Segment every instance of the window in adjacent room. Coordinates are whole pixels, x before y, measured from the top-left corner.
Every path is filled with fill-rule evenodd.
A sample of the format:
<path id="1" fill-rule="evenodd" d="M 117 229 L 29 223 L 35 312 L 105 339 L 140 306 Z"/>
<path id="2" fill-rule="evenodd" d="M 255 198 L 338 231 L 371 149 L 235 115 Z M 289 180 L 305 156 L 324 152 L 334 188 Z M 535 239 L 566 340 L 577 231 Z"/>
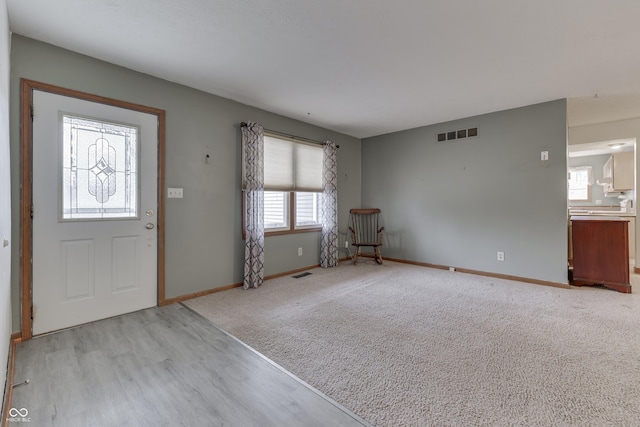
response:
<path id="1" fill-rule="evenodd" d="M 573 167 L 569 169 L 568 184 L 568 195 L 570 201 L 591 201 L 592 173 L 592 166 L 583 166 L 581 167 Z"/>

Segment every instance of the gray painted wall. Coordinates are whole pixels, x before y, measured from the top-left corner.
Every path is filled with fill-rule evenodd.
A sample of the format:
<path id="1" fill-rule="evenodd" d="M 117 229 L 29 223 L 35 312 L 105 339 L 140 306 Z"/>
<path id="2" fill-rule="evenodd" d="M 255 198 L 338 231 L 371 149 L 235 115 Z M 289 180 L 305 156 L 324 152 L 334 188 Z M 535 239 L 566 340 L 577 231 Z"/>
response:
<path id="1" fill-rule="evenodd" d="M 566 100 L 550 102 L 364 139 L 362 143 L 362 207 L 380 207 L 387 227 L 383 256 L 567 284 L 567 191 Z M 436 133 L 469 128 L 478 126 L 479 137 L 436 143 Z M 544 164 L 539 158 L 542 150 L 549 151 L 550 160 Z M 497 251 L 505 251 L 505 261 L 499 262 L 496 258 Z"/>
<path id="2" fill-rule="evenodd" d="M 349 208 L 360 203 L 361 143 L 358 139 L 307 124 L 172 83 L 26 38 L 14 35 L 11 54 L 11 136 L 13 239 L 17 241 L 19 226 L 19 171 L 18 167 L 19 139 L 19 79 L 24 78 L 163 109 L 167 111 L 166 168 L 166 186 L 184 188 L 184 199 L 166 199 L 166 297 L 170 298 L 223 286 L 242 281 L 244 253 L 241 235 L 241 183 L 239 122 L 250 120 L 260 122 L 265 128 L 318 140 L 331 139 L 340 145 L 338 157 L 338 182 L 339 228 L 346 232 Z M 274 274 L 319 263 L 319 232 L 266 238 L 266 275 Z M 19 329 L 18 245 L 13 248 L 13 272 L 12 276 L 14 331 Z M 297 247 L 303 247 L 303 256 L 297 257 Z M 205 154 L 211 154 L 210 164 L 205 163 Z"/>
<path id="3" fill-rule="evenodd" d="M 7 367 L 9 346 L 12 329 L 11 290 L 10 282 L 11 270 L 11 245 L 4 247 L 3 243 L 5 239 L 11 242 L 10 155 L 9 132 L 9 55 L 10 35 L 7 14 L 6 0 L 0 0 L 0 379 L 0 393 L 4 394 L 7 375 Z"/>

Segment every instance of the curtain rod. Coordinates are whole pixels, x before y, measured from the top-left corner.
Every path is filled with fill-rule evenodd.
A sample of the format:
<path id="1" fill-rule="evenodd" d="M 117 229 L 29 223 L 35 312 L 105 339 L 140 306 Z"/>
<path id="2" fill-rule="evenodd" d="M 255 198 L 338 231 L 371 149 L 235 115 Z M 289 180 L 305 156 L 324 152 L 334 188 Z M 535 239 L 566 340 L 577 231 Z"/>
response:
<path id="1" fill-rule="evenodd" d="M 326 143 L 324 142 L 315 140 L 288 134 L 281 132 L 275 131 L 268 129 L 264 129 L 264 131 L 280 136 L 286 137 L 292 139 L 301 141 L 320 145 L 324 145 Z M 244 122 L 241 122 L 240 126 L 242 127 L 246 127 L 248 123 Z M 340 146 L 336 144 L 336 148 L 340 148 Z"/>

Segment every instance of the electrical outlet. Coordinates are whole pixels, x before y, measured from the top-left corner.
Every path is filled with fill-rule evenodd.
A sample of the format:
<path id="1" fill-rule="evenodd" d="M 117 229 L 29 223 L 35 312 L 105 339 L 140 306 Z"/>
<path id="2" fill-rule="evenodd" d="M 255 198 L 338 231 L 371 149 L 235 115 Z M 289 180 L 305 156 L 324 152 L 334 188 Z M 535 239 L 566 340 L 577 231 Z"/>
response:
<path id="1" fill-rule="evenodd" d="M 505 259 L 505 253 L 500 251 L 498 251 L 497 254 L 497 260 L 500 261 L 504 261 Z"/>
<path id="2" fill-rule="evenodd" d="M 345 248 L 349 248 L 349 243 L 346 239 L 345 242 L 345 246 L 344 244 Z"/>
<path id="3" fill-rule="evenodd" d="M 170 198 L 183 198 L 183 188 L 168 188 L 167 191 L 167 197 Z"/>
<path id="4" fill-rule="evenodd" d="M 449 267 L 449 271 L 451 272 L 455 272 L 455 268 L 453 267 Z"/>
<path id="5" fill-rule="evenodd" d="M 547 151 L 541 151 L 541 161 L 548 161 L 549 159 L 549 152 Z"/>
<path id="6" fill-rule="evenodd" d="M 302 256 L 303 252 L 302 247 L 299 247 L 298 250 L 298 256 Z"/>

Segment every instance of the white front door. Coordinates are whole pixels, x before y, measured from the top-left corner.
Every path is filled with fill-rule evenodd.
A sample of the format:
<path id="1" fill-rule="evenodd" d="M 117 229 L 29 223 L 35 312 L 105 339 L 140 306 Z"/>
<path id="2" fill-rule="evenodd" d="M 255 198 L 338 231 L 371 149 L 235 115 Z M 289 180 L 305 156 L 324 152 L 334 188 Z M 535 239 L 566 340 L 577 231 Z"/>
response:
<path id="1" fill-rule="evenodd" d="M 41 334 L 157 305 L 157 169 L 158 119 L 155 115 L 35 90 L 33 96 L 33 242 L 32 261 L 33 335 Z"/>

